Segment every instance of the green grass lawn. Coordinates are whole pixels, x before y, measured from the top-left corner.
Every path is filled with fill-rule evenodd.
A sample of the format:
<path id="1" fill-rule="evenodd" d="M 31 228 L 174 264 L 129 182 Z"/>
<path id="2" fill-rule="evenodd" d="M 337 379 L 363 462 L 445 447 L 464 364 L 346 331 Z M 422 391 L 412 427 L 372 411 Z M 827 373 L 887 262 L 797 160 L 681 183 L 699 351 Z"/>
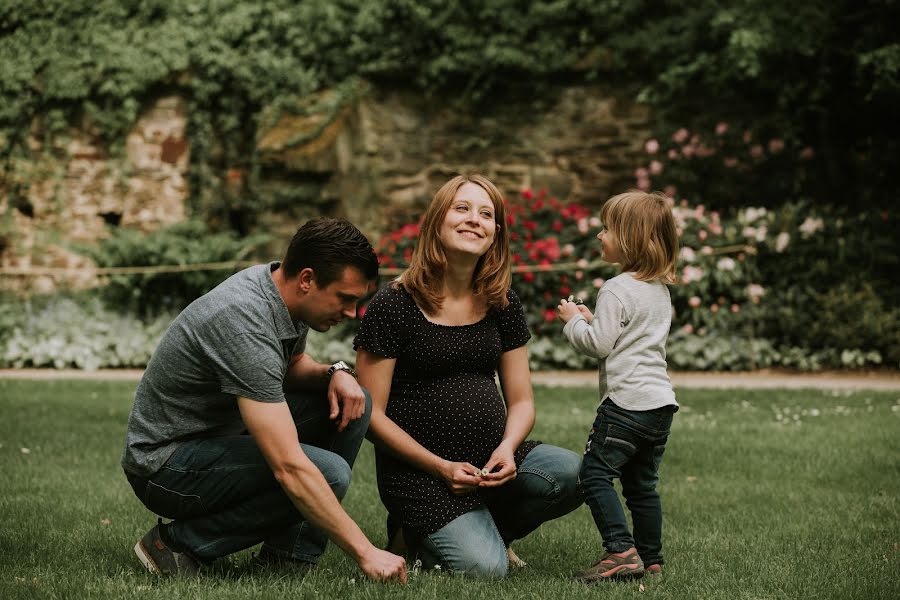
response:
<path id="1" fill-rule="evenodd" d="M 252 574 L 245 569 L 249 551 L 196 581 L 162 580 L 142 571 L 131 547 L 155 520 L 132 494 L 118 464 L 135 382 L 0 380 L 0 598 L 138 597 L 143 598 L 432 598 L 463 597 L 469 600 L 541 598 L 900 598 L 900 396 L 897 392 L 749 391 L 683 390 L 661 475 L 665 520 L 664 544 L 668 563 L 664 577 L 587 587 L 570 581 L 567 574 L 590 563 L 600 552 L 600 541 L 586 507 L 545 526 L 513 546 L 530 565 L 500 582 L 473 581 L 430 573 L 412 573 L 407 588 L 364 581 L 353 562 L 331 546 L 316 571 L 304 578 L 282 573 Z M 537 388 L 538 419 L 534 437 L 577 451 L 583 446 L 595 409 L 595 390 Z M 384 512 L 375 490 L 372 446 L 367 442 L 354 470 L 354 482 L 344 504 L 377 546 L 385 544 Z"/>

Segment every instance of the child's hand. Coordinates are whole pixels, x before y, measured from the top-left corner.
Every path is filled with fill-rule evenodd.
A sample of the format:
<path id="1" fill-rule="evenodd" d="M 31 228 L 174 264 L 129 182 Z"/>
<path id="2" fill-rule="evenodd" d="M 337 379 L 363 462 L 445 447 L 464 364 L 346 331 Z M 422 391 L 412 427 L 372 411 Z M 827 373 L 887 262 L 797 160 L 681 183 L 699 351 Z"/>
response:
<path id="1" fill-rule="evenodd" d="M 580 304 L 576 307 L 578 307 L 579 312 L 583 315 L 589 325 L 592 322 L 593 314 L 584 304 Z"/>
<path id="2" fill-rule="evenodd" d="M 566 323 L 580 313 L 580 308 L 584 308 L 583 306 L 579 305 L 572 301 L 565 299 L 561 299 L 557 309 L 557 316 L 560 321 Z"/>

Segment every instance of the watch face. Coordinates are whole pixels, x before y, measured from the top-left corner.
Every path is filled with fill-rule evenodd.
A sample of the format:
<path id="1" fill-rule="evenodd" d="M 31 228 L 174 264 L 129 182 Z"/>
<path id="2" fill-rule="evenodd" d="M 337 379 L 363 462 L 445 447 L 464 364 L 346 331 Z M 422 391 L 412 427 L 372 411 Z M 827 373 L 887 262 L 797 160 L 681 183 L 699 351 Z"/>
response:
<path id="1" fill-rule="evenodd" d="M 346 370 L 350 368 L 343 361 L 339 361 L 331 366 L 328 371 L 328 377 L 332 376 L 336 371 L 341 370 Z"/>

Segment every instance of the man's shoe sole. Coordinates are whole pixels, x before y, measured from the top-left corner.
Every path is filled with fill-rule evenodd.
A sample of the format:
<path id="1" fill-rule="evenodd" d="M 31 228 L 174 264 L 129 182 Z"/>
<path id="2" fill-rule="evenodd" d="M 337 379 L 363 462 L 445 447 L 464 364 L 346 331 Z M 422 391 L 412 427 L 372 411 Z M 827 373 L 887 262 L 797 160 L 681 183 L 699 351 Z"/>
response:
<path id="1" fill-rule="evenodd" d="M 134 551 L 140 561 L 149 572 L 156 574 L 161 574 L 161 571 L 158 566 L 152 559 L 143 544 L 143 540 L 139 540 L 134 547 Z"/>

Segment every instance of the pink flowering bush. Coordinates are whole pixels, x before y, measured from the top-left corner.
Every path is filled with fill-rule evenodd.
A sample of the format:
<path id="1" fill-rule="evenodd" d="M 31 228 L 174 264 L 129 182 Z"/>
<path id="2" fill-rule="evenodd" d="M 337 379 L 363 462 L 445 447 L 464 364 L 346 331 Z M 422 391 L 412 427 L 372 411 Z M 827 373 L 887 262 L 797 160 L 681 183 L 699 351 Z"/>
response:
<path id="1" fill-rule="evenodd" d="M 814 149 L 774 136 L 768 136 L 721 121 L 709 131 L 691 131 L 681 127 L 664 136 L 647 140 L 644 145 L 645 162 L 635 169 L 636 187 L 644 190 L 659 189 L 674 197 L 713 204 L 720 209 L 745 206 L 775 206 L 809 187 L 810 162 L 815 156 Z"/>
<path id="2" fill-rule="evenodd" d="M 535 368 L 567 367 L 592 368 L 596 362 L 575 352 L 561 336 L 562 325 L 556 318 L 555 310 L 560 298 L 574 296 L 593 310 L 598 292 L 606 280 L 618 273 L 617 267 L 600 261 L 600 246 L 596 236 L 602 226 L 598 216 L 580 204 L 564 203 L 542 191 L 537 193 L 525 188 L 515 200 L 508 201 L 507 225 L 510 234 L 513 269 L 513 286 L 522 301 L 534 339 L 529 349 Z M 675 313 L 672 330 L 708 335 L 723 331 L 749 331 L 755 309 L 765 298 L 765 288 L 757 282 L 754 260 L 759 228 L 764 227 L 766 211 L 747 213 L 738 220 L 723 220 L 718 213 L 682 202 L 672 208 L 684 243 L 677 269 L 683 283 L 671 287 Z M 407 265 L 419 233 L 418 224 L 409 224 L 385 235 L 376 247 L 383 271 L 390 275 Z"/>
<path id="3" fill-rule="evenodd" d="M 670 366 L 677 369 L 704 370 L 742 370 L 773 366 L 813 369 L 828 367 L 860 367 L 900 361 L 900 309 L 879 299 L 892 289 L 886 282 L 880 289 L 833 281 L 835 274 L 852 281 L 854 266 L 875 265 L 890 283 L 898 255 L 890 250 L 898 218 L 884 213 L 849 219 L 836 218 L 827 211 L 794 204 L 775 210 L 762 207 L 746 207 L 725 215 L 682 198 L 671 206 L 682 241 L 677 270 L 680 282 L 670 287 L 674 311 L 667 352 Z M 598 292 L 606 280 L 618 273 L 617 267 L 601 262 L 596 235 L 602 226 L 597 215 L 579 204 L 564 203 L 543 192 L 525 190 L 507 204 L 513 266 L 513 287 L 522 300 L 534 339 L 528 346 L 533 368 L 593 368 L 596 362 L 575 352 L 563 337 L 554 310 L 561 297 L 576 296 L 593 310 Z M 412 223 L 386 235 L 377 246 L 382 267 L 388 275 L 408 264 L 420 228 Z M 880 231 L 874 238 L 853 234 L 856 227 L 865 232 Z M 864 307 L 865 315 L 854 313 L 854 306 Z"/>

